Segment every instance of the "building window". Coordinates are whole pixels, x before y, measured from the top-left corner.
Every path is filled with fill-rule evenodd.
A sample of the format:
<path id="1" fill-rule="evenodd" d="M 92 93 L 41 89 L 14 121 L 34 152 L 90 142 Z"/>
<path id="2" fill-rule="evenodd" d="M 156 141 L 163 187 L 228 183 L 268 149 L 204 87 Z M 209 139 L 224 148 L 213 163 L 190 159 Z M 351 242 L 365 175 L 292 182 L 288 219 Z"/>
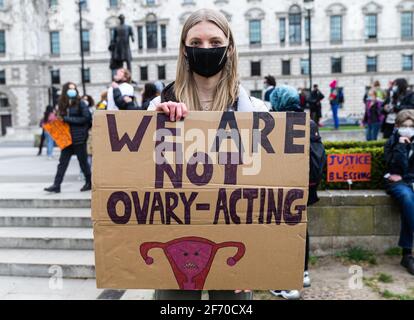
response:
<path id="1" fill-rule="evenodd" d="M 284 44 L 286 41 L 286 18 L 280 18 L 279 21 L 279 38 L 281 43 Z"/>
<path id="2" fill-rule="evenodd" d="M 118 6 L 118 0 L 109 0 L 109 7 L 112 8 L 117 8 Z"/>
<path id="3" fill-rule="evenodd" d="M 260 45 L 261 43 L 261 20 L 250 20 L 249 23 L 249 29 L 250 45 Z"/>
<path id="4" fill-rule="evenodd" d="M 166 66 L 164 65 L 159 65 L 158 68 L 158 80 L 166 80 Z"/>
<path id="5" fill-rule="evenodd" d="M 60 36 L 58 31 L 53 31 L 51 32 L 50 33 L 51 53 L 53 55 L 59 55 L 60 53 Z"/>
<path id="6" fill-rule="evenodd" d="M 402 58 L 402 70 L 405 71 L 413 71 L 413 55 L 403 55 Z"/>
<path id="7" fill-rule="evenodd" d="M 87 0 L 80 0 L 81 8 L 82 10 L 86 10 L 88 8 L 88 4 Z"/>
<path id="8" fill-rule="evenodd" d="M 367 72 L 377 72 L 377 58 L 376 56 L 374 57 L 367 57 Z"/>
<path id="9" fill-rule="evenodd" d="M 143 49 L 143 26 L 138 26 L 138 49 L 141 50 Z"/>
<path id="10" fill-rule="evenodd" d="M 166 25 L 162 25 L 160 26 L 161 32 L 161 48 L 165 49 L 167 46 L 167 32 L 166 34 L 167 29 Z"/>
<path id="11" fill-rule="evenodd" d="M 156 49 L 158 48 L 157 39 L 158 41 L 157 22 L 155 21 L 149 21 L 147 22 L 146 23 L 147 43 L 147 48 L 150 49 Z"/>
<path id="12" fill-rule="evenodd" d="M 51 81 L 52 85 L 59 85 L 61 83 L 60 78 L 60 70 L 52 70 L 51 73 Z"/>
<path id="13" fill-rule="evenodd" d="M 302 40 L 301 30 L 302 28 L 302 14 L 300 13 L 290 13 L 289 16 L 289 39 L 290 43 L 295 44 L 300 44 Z"/>
<path id="14" fill-rule="evenodd" d="M 291 61 L 289 60 L 282 60 L 282 75 L 290 75 L 291 73 Z"/>
<path id="15" fill-rule="evenodd" d="M 6 45 L 5 32 L 4 30 L 0 30 L 0 54 L 5 54 L 6 52 Z"/>
<path id="16" fill-rule="evenodd" d="M 90 51 L 90 34 L 89 30 L 82 30 L 82 42 L 83 50 L 85 53 L 89 53 Z"/>
<path id="17" fill-rule="evenodd" d="M 9 101 L 7 95 L 6 95 L 2 93 L 0 93 L 0 108 L 9 108 L 10 106 Z"/>
<path id="18" fill-rule="evenodd" d="M 0 9 L 3 9 L 4 7 L 4 0 L 0 0 Z"/>
<path id="19" fill-rule="evenodd" d="M 5 70 L 0 70 L 0 85 L 5 85 L 6 83 L 6 75 Z"/>
<path id="20" fill-rule="evenodd" d="M 264 93 L 260 90 L 254 90 L 250 91 L 250 96 L 258 99 L 262 99 L 262 94 Z"/>
<path id="21" fill-rule="evenodd" d="M 338 15 L 334 16 L 331 16 L 330 19 L 330 38 L 331 42 L 341 42 L 342 40 L 342 16 Z"/>
<path id="22" fill-rule="evenodd" d="M 309 59 L 302 59 L 300 60 L 301 74 L 304 75 L 309 75 L 310 71 Z"/>
<path id="23" fill-rule="evenodd" d="M 252 77 L 257 76 L 261 76 L 261 62 L 259 61 L 255 62 L 251 62 L 251 75 Z"/>
<path id="24" fill-rule="evenodd" d="M 146 0 L 146 5 L 149 6 L 155 6 L 156 2 L 155 4 L 155 0 Z"/>
<path id="25" fill-rule="evenodd" d="M 413 12 L 404 12 L 402 13 L 401 14 L 401 38 L 405 40 L 409 40 L 413 39 Z"/>
<path id="26" fill-rule="evenodd" d="M 91 79 L 90 68 L 87 68 L 83 69 L 83 81 L 86 83 L 90 83 L 91 81 Z"/>
<path id="27" fill-rule="evenodd" d="M 148 81 L 148 67 L 146 66 L 141 66 L 140 69 L 140 75 L 141 81 Z"/>
<path id="28" fill-rule="evenodd" d="M 378 28 L 377 23 L 377 14 L 369 14 L 365 16 L 365 27 L 366 39 L 377 39 L 377 32 Z"/>
<path id="29" fill-rule="evenodd" d="M 334 73 L 342 73 L 342 58 L 331 58 L 331 72 Z"/>

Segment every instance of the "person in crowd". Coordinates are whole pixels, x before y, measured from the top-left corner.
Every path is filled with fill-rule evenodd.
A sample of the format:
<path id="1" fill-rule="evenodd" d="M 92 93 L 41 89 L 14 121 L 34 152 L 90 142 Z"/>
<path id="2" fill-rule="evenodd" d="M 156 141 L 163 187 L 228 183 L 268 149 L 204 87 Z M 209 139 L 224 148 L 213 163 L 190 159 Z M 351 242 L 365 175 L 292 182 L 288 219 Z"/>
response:
<path id="1" fill-rule="evenodd" d="M 300 102 L 300 106 L 302 110 L 305 110 L 310 108 L 310 106 L 309 102 L 307 98 L 306 91 L 304 89 L 300 88 L 299 87 L 298 91 Z"/>
<path id="2" fill-rule="evenodd" d="M 115 72 L 114 79 L 112 86 L 108 89 L 107 100 L 108 98 L 107 110 L 113 111 L 114 110 L 128 110 L 128 108 L 136 109 L 134 90 L 134 88 L 131 84 L 132 78 L 131 73 L 128 69 L 124 68 L 120 68 Z"/>
<path id="3" fill-rule="evenodd" d="M 394 90 L 393 92 L 394 81 L 390 81 L 389 84 L 385 101 L 384 102 L 383 110 L 384 118 L 382 126 L 383 139 L 389 139 L 391 136 L 394 130 L 396 117 L 397 115 L 393 107 L 392 101 L 393 103 L 394 99 Z"/>
<path id="4" fill-rule="evenodd" d="M 229 111 L 252 112 L 256 111 L 267 112 L 267 107 L 261 100 L 251 98 L 241 85 L 238 76 L 238 56 L 235 41 L 228 21 L 222 13 L 209 9 L 203 9 L 193 12 L 184 24 L 180 40 L 180 47 L 178 53 L 177 72 L 176 80 L 165 88 L 160 96 L 151 101 L 148 110 L 160 111 L 168 115 L 171 121 L 179 121 L 183 119 L 192 111 Z M 157 300 L 201 299 L 201 291 L 173 291 L 157 290 L 155 296 Z M 210 300 L 252 300 L 253 292 L 242 291 L 209 291 Z"/>
<path id="5" fill-rule="evenodd" d="M 386 98 L 386 92 L 381 88 L 381 84 L 380 81 L 376 80 L 373 85 L 373 88 L 372 88 L 375 92 L 378 100 L 382 102 L 384 102 Z"/>
<path id="6" fill-rule="evenodd" d="M 319 127 L 320 123 L 320 119 L 322 118 L 322 102 L 325 98 L 325 97 L 319 89 L 318 85 L 316 84 L 315 84 L 312 91 L 310 95 L 310 102 L 311 118 Z"/>
<path id="7" fill-rule="evenodd" d="M 89 95 L 86 95 L 82 97 L 82 101 L 88 106 L 92 119 L 96 109 L 95 102 L 93 98 Z M 92 127 L 90 127 L 88 135 L 87 143 L 87 147 L 88 163 L 91 168 L 92 162 Z M 92 126 L 92 121 L 91 124 Z"/>
<path id="8" fill-rule="evenodd" d="M 310 125 L 310 162 L 309 191 L 308 206 L 311 206 L 319 201 L 317 190 L 323 175 L 323 171 L 326 163 L 326 154 L 317 123 L 311 120 Z M 300 105 L 300 98 L 297 92 L 294 88 L 287 86 L 283 86 L 279 87 L 276 87 L 271 96 L 272 109 L 276 112 L 301 112 L 303 111 Z M 305 288 L 310 287 L 311 283 L 309 272 L 309 256 L 310 252 L 309 239 L 309 232 L 307 231 L 306 239 L 304 277 L 303 284 Z M 301 295 L 298 290 L 271 290 L 270 292 L 275 296 L 290 300 L 295 300 L 300 299 Z"/>
<path id="9" fill-rule="evenodd" d="M 162 81 L 158 80 L 154 82 L 155 88 L 156 86 L 157 96 L 160 96 L 165 87 L 165 85 Z"/>
<path id="10" fill-rule="evenodd" d="M 269 75 L 264 78 L 264 91 L 265 89 L 264 99 L 265 103 L 269 104 L 270 106 L 270 96 L 275 88 L 276 86 L 276 80 L 274 76 Z"/>
<path id="11" fill-rule="evenodd" d="M 367 102 L 366 100 L 365 112 L 364 117 L 362 123 L 366 128 L 366 137 L 367 141 L 376 141 L 378 138 L 378 136 L 384 116 L 382 112 L 382 101 L 378 99 L 377 94 L 378 91 L 372 88 L 369 92 Z"/>
<path id="12" fill-rule="evenodd" d="M 146 83 L 144 87 L 144 91 L 142 97 L 142 108 L 143 110 L 147 110 L 152 100 L 159 96 L 157 87 L 152 83 Z"/>
<path id="13" fill-rule="evenodd" d="M 53 154 L 55 143 L 53 139 L 50 134 L 43 129 L 43 125 L 54 121 L 57 119 L 56 115 L 55 110 L 52 106 L 48 105 L 45 111 L 42 119 L 40 123 L 40 127 L 42 127 L 42 138 L 40 143 L 39 148 L 38 156 L 40 156 L 42 152 L 44 141 L 46 141 L 47 149 L 47 156 L 49 160 L 53 160 Z"/>
<path id="14" fill-rule="evenodd" d="M 401 227 L 399 245 L 402 249 L 403 258 L 402 256 L 401 264 L 410 274 L 414 275 L 414 258 L 412 253 L 414 232 L 414 109 L 406 109 L 399 112 L 396 119 L 396 129 L 387 143 L 385 147 L 385 158 L 388 170 L 388 174 L 385 177 L 387 181 L 387 192 L 397 201 L 401 208 Z"/>
<path id="15" fill-rule="evenodd" d="M 108 92 L 106 89 L 105 91 L 101 93 L 100 101 L 97 104 L 96 109 L 99 110 L 107 110 L 107 103 L 108 105 L 107 98 Z"/>
<path id="16" fill-rule="evenodd" d="M 76 154 L 82 171 L 85 177 L 86 182 L 80 191 L 82 192 L 91 190 L 91 174 L 90 167 L 87 160 L 87 155 L 86 144 L 88 137 L 88 132 L 90 128 L 92 119 L 91 114 L 86 104 L 79 95 L 78 89 L 74 83 L 69 82 L 64 85 L 62 89 L 62 94 L 59 100 L 59 104 L 58 117 L 68 124 L 70 128 L 70 132 L 72 139 L 72 145 L 69 146 L 62 150 L 57 171 L 53 185 L 43 190 L 53 193 L 61 193 L 61 186 L 72 155 Z"/>
<path id="17" fill-rule="evenodd" d="M 331 90 L 329 98 L 332 112 L 333 113 L 334 127 L 335 130 L 339 130 L 339 124 L 340 126 L 339 119 L 339 111 L 342 99 L 341 98 L 341 91 L 339 90 L 337 80 L 333 80 L 329 85 Z"/>

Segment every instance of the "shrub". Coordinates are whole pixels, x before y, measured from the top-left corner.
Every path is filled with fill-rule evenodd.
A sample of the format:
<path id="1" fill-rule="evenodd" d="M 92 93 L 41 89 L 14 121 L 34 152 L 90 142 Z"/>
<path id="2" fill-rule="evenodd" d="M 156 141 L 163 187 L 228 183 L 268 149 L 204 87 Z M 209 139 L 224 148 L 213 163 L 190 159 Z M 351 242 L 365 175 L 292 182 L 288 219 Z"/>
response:
<path id="1" fill-rule="evenodd" d="M 355 142 L 351 141 L 349 142 L 326 142 L 324 143 L 327 155 L 334 154 L 349 154 L 366 153 L 371 154 L 372 158 L 371 181 L 369 182 L 354 182 L 350 189 L 355 190 L 382 190 L 385 188 L 383 176 L 386 172 L 386 167 L 384 159 L 384 141 L 362 142 Z M 320 187 L 321 190 L 348 190 L 349 187 L 348 183 L 327 183 L 327 168 L 325 168 L 323 178 Z"/>

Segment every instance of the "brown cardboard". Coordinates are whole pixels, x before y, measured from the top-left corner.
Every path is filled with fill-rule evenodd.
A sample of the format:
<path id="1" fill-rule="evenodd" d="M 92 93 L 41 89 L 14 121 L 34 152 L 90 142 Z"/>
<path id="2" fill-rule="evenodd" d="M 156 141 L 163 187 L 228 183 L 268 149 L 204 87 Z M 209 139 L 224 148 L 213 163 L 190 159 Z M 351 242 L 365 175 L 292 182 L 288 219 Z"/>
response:
<path id="1" fill-rule="evenodd" d="M 271 114 L 201 112 L 192 112 L 184 122 L 169 123 L 164 115 L 150 112 L 97 112 L 94 119 L 92 216 L 94 225 L 97 282 L 98 288 L 126 289 L 202 289 L 209 290 L 256 289 L 298 289 L 302 288 L 306 227 L 307 219 L 306 210 L 309 169 L 309 117 L 304 114 L 283 113 Z M 217 156 L 215 138 L 221 123 L 227 131 L 232 125 L 235 133 L 240 133 L 245 164 L 255 154 L 255 163 L 227 166 L 217 163 L 218 158 L 224 159 L 226 155 Z M 180 161 L 180 150 L 188 151 L 198 138 L 196 151 L 205 151 L 213 164 L 193 166 L 188 164 L 192 151 Z M 162 134 L 166 134 L 165 143 L 177 142 L 176 151 L 163 153 L 169 160 L 168 167 L 155 164 L 154 150 L 164 146 L 159 144 Z M 223 140 L 218 151 L 226 153 L 226 145 L 233 152 L 238 150 L 233 140 Z M 264 132 L 263 144 L 256 145 L 251 138 L 260 131 L 252 132 L 253 126 Z M 170 131 L 156 131 L 161 128 L 182 130 L 173 138 Z M 127 146 L 118 142 L 126 138 L 125 133 L 130 137 Z M 233 160 L 239 160 L 237 153 Z"/>

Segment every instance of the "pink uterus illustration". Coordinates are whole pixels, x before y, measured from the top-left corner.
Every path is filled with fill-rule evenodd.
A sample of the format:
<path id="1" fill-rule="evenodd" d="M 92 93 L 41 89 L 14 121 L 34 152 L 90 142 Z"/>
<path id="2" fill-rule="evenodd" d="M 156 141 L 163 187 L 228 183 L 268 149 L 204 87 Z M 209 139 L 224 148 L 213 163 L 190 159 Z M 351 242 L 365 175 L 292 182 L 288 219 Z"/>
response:
<path id="1" fill-rule="evenodd" d="M 227 259 L 227 264 L 232 267 L 236 265 L 236 263 L 242 259 L 245 253 L 246 249 L 244 244 L 240 242 L 224 242 L 219 244 L 203 238 L 197 237 L 185 237 L 170 241 L 166 243 L 154 242 L 143 243 L 140 247 L 140 253 L 146 264 L 150 265 L 154 263 L 154 259 L 147 254 L 150 250 L 158 248 L 163 250 L 170 264 L 180 289 L 185 290 L 203 290 L 205 283 L 215 257 L 219 249 L 233 247 L 238 250 L 234 256 Z"/>

